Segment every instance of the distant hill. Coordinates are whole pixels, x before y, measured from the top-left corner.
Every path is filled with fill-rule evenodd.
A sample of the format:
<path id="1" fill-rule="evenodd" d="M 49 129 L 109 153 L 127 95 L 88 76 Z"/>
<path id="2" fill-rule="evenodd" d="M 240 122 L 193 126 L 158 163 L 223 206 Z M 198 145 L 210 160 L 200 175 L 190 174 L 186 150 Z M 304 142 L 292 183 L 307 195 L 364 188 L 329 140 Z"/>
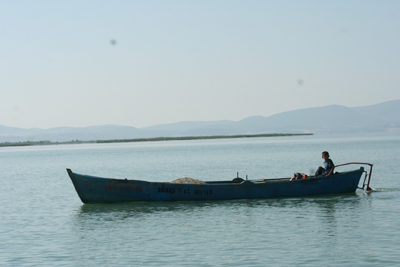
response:
<path id="1" fill-rule="evenodd" d="M 245 119 L 239 122 L 254 132 L 259 131 L 278 131 L 301 132 L 307 131 L 316 132 L 343 132 L 366 131 L 383 131 L 388 127 L 388 123 L 380 119 L 362 114 L 351 108 L 337 105 L 331 105 L 326 107 L 314 108 L 310 108 L 291 111 L 281 113 L 265 118 L 259 117 L 257 121 L 253 120 L 247 121 L 252 118 Z"/>
<path id="2" fill-rule="evenodd" d="M 150 127 L 142 128 L 142 130 L 152 130 L 171 134 L 182 135 L 211 135 L 216 134 L 227 135 L 232 134 L 265 133 L 279 132 L 294 133 L 308 132 L 321 133 L 358 132 L 377 132 L 386 131 L 390 128 L 400 128 L 399 118 L 400 110 L 400 100 L 396 100 L 374 105 L 362 107 L 351 108 L 338 105 L 332 105 L 323 107 L 309 108 L 284 112 L 267 117 L 261 116 L 254 116 L 243 119 L 239 121 L 222 121 L 202 122 L 191 121 L 160 125 Z"/>
<path id="3" fill-rule="evenodd" d="M 94 140 L 124 139 L 158 137 L 220 135 L 230 135 L 272 133 L 302 133 L 306 132 L 321 133 L 380 132 L 400 130 L 400 100 L 395 100 L 374 105 L 350 108 L 338 105 L 331 105 L 323 107 L 308 108 L 284 112 L 267 117 L 259 116 L 253 116 L 237 121 L 224 120 L 218 121 L 186 121 L 168 124 L 163 124 L 142 128 L 138 128 L 127 126 L 113 125 L 93 126 L 80 128 L 72 127 L 62 127 L 47 129 L 34 128 L 30 129 L 25 129 L 0 125 L 0 142 L 36 141 L 47 140 L 54 142 L 60 142 L 74 140 L 88 141 Z"/>
<path id="4" fill-rule="evenodd" d="M 134 127 L 114 125 L 104 125 L 102 126 L 93 126 L 80 128 L 74 127 L 60 127 L 48 129 L 40 129 L 36 128 L 32 129 L 23 129 L 11 127 L 0 126 L 0 142 L 36 141 L 47 140 L 55 142 L 57 141 L 84 140 L 86 141 L 93 140 L 120 139 L 141 137 L 142 131 Z"/>
<path id="5" fill-rule="evenodd" d="M 392 100 L 394 101 L 390 101 L 378 104 L 368 106 L 356 107 L 352 109 L 366 116 L 379 119 L 385 121 L 389 123 L 394 127 L 400 128 L 400 100 Z"/>

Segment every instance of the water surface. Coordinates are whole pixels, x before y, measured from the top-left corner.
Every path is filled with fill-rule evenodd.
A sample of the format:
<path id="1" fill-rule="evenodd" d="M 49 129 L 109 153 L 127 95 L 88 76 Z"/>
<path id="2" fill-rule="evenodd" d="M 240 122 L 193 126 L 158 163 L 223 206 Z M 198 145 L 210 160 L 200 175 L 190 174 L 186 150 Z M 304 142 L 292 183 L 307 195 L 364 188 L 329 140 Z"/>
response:
<path id="1" fill-rule="evenodd" d="M 0 266 L 247 266 L 283 266 L 287 265 L 310 266 L 371 266 L 400 264 L 400 222 L 400 181 L 397 174 L 400 158 L 400 135 L 349 135 L 345 136 L 316 136 L 155 142 L 114 144 L 95 144 L 0 148 L 1 187 L 0 202 Z M 81 203 L 64 168 L 70 168 L 75 172 L 108 177 L 138 179 L 154 181 L 170 181 L 184 176 L 204 180 L 233 179 L 238 171 L 241 177 L 248 175 L 250 179 L 290 177 L 296 172 L 311 173 L 322 164 L 321 153 L 328 149 L 335 164 L 355 161 L 374 163 L 371 186 L 378 191 L 368 194 L 360 190 L 353 194 L 334 195 L 298 198 L 162 203 L 131 203 L 108 205 L 85 205 Z"/>

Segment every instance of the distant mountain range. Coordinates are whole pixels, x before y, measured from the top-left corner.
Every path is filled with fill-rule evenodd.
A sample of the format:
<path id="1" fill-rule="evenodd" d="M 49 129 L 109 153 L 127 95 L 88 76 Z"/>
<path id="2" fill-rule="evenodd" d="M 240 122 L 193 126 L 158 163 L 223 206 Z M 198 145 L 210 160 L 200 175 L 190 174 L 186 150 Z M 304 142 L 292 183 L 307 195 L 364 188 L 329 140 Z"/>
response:
<path id="1" fill-rule="evenodd" d="M 276 114 L 268 117 L 254 116 L 237 121 L 224 120 L 218 121 L 186 121 L 168 124 L 163 124 L 142 128 L 114 125 L 93 126 L 80 128 L 74 127 L 62 127 L 47 129 L 34 128 L 30 129 L 25 129 L 0 125 L 0 142 L 39 141 L 45 140 L 57 142 L 76 140 L 86 141 L 93 140 L 125 139 L 159 137 L 190 136 L 255 134 L 264 133 L 336 133 L 400 131 L 400 100 L 394 100 L 374 105 L 350 108 L 338 105 L 332 105 L 321 107 L 300 109 Z"/>

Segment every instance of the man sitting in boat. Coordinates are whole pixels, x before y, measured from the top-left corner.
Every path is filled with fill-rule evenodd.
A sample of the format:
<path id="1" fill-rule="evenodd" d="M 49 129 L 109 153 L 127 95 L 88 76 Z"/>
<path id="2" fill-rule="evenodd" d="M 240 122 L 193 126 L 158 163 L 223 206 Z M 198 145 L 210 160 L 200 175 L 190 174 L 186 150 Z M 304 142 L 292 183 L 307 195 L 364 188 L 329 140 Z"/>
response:
<path id="1" fill-rule="evenodd" d="M 330 156 L 328 152 L 327 151 L 323 151 L 325 152 L 322 152 L 322 157 L 325 161 L 324 162 L 324 168 L 320 166 L 316 172 L 315 175 L 316 177 L 326 175 L 324 176 L 328 177 L 333 174 L 334 169 L 335 167 L 333 161 L 329 158 Z"/>

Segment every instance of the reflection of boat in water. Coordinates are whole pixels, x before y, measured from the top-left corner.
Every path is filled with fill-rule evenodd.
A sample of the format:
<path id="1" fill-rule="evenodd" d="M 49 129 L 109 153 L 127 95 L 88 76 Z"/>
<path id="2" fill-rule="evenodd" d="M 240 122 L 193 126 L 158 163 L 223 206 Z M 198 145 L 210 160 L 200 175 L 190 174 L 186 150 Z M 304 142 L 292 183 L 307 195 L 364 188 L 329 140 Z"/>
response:
<path id="1" fill-rule="evenodd" d="M 309 196 L 314 195 L 345 193 L 355 192 L 363 173 L 366 173 L 362 187 L 363 190 L 366 185 L 368 190 L 370 190 L 369 185 L 372 168 L 372 164 L 364 163 L 346 163 L 335 167 L 351 164 L 368 164 L 371 168 L 367 179 L 367 173 L 362 166 L 359 169 L 335 174 L 328 177 L 311 177 L 304 179 L 290 181 L 290 178 L 251 180 L 243 179 L 238 177 L 227 181 L 200 181 L 193 183 L 152 182 L 137 180 L 102 178 L 74 173 L 71 169 L 66 169 L 79 196 L 83 203 L 114 203 L 148 201 L 188 201 L 211 200 L 248 199 Z"/>

